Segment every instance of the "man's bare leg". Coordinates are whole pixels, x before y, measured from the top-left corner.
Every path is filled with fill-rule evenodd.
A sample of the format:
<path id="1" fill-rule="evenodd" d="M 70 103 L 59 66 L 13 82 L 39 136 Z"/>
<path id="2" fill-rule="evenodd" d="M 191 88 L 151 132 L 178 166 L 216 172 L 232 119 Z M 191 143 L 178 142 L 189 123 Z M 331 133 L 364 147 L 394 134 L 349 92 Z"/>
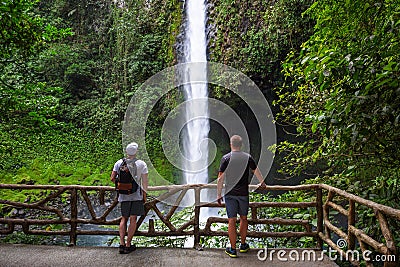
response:
<path id="1" fill-rule="evenodd" d="M 236 249 L 237 232 L 236 225 L 236 218 L 228 218 L 228 232 L 230 243 L 231 243 L 231 247 L 232 249 Z"/>

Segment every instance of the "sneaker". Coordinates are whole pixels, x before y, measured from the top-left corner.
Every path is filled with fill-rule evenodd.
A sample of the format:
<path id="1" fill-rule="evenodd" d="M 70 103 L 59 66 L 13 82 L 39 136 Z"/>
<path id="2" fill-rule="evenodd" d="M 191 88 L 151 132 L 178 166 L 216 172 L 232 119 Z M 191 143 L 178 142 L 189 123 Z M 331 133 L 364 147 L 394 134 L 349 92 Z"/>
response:
<path id="1" fill-rule="evenodd" d="M 133 243 L 132 245 L 128 247 L 127 245 L 125 248 L 124 253 L 127 254 L 136 250 L 136 247 Z"/>
<path id="2" fill-rule="evenodd" d="M 120 245 L 119 248 L 119 253 L 121 254 L 125 254 L 125 245 Z"/>
<path id="3" fill-rule="evenodd" d="M 237 256 L 236 249 L 231 249 L 233 248 L 230 247 L 226 248 L 225 253 L 231 257 L 234 258 L 238 257 Z"/>
<path id="4" fill-rule="evenodd" d="M 240 249 L 238 250 L 242 253 L 245 253 L 249 251 L 250 248 L 248 244 L 246 243 L 244 244 L 240 244 Z"/>

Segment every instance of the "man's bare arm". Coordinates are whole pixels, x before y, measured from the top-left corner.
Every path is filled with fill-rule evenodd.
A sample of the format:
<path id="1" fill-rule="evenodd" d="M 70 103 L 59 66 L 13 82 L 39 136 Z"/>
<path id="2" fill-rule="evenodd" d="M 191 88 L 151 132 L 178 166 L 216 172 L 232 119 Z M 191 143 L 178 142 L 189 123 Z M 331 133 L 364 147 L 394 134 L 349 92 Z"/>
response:
<path id="1" fill-rule="evenodd" d="M 117 176 L 117 172 L 116 171 L 112 171 L 111 175 L 110 176 L 111 181 L 114 182 L 115 182 L 116 176 Z"/>
<path id="2" fill-rule="evenodd" d="M 142 174 L 142 185 L 143 201 L 146 202 L 147 198 L 148 182 L 148 174 Z"/>
<path id="3" fill-rule="evenodd" d="M 265 181 L 264 183 L 264 179 L 261 173 L 261 172 L 258 167 L 253 171 L 254 174 L 257 178 L 260 183 L 259 186 L 263 188 L 267 187 L 266 186 Z"/>
<path id="4" fill-rule="evenodd" d="M 217 186 L 217 200 L 219 204 L 221 204 L 222 194 L 222 190 L 224 182 L 225 174 L 226 173 L 221 172 L 220 171 L 218 175 Z"/>

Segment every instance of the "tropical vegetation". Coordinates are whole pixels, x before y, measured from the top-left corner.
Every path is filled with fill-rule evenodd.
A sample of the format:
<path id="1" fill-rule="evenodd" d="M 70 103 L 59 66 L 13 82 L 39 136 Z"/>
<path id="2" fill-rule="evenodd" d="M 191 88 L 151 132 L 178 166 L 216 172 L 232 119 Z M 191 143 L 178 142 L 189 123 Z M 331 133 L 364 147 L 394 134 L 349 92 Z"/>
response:
<path id="1" fill-rule="evenodd" d="M 268 183 L 280 183 L 273 178 L 287 179 L 299 177 L 307 183 L 327 183 L 380 203 L 400 209 L 400 65 L 400 0 L 356 0 L 352 1 L 298 0 L 261 1 L 257 0 L 209 0 L 208 5 L 209 60 L 232 66 L 249 76 L 257 85 L 271 104 L 276 120 L 278 135 L 274 171 L 268 177 Z M 121 129 L 125 111 L 132 96 L 148 78 L 167 67 L 175 65 L 180 55 L 181 28 L 184 21 L 183 2 L 176 0 L 149 1 L 145 0 L 112 1 L 104 0 L 5 0 L 0 3 L 0 178 L 2 183 L 110 185 L 109 174 L 114 162 L 122 156 Z M 160 130 L 166 115 L 180 101 L 181 93 L 177 91 L 161 99 L 146 124 L 147 146 L 154 165 L 159 173 L 172 183 L 177 183 L 179 175 L 163 154 L 161 145 Z M 210 96 L 228 103 L 240 114 L 248 112 L 235 95 L 224 88 L 210 87 Z M 225 140 L 212 131 L 221 155 L 226 148 Z M 360 222 L 372 225 L 371 212 L 360 213 Z M 379 235 L 372 226 L 368 233 Z M 216 162 L 210 173 L 216 175 Z M 400 229 L 399 225 L 392 222 L 395 229 Z"/>

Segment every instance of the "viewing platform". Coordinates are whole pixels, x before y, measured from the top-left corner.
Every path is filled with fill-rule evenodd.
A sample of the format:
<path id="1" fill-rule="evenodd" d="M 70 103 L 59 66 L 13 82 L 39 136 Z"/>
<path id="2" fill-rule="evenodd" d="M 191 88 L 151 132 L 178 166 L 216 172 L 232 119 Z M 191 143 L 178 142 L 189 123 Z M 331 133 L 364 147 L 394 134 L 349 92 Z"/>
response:
<path id="1" fill-rule="evenodd" d="M 258 267 L 264 266 L 285 267 L 307 266 L 308 267 L 333 267 L 337 265 L 325 255 L 324 260 L 306 260 L 292 261 L 286 254 L 287 261 L 280 260 L 274 256 L 272 261 L 268 258 L 264 261 L 262 260 L 264 255 L 260 253 L 260 260 L 258 254 L 260 249 L 252 249 L 247 253 L 241 253 L 238 258 L 230 258 L 225 254 L 223 249 L 205 249 L 201 251 L 193 249 L 167 248 L 139 248 L 135 251 L 129 254 L 118 254 L 118 248 L 102 247 L 78 247 L 26 245 L 14 245 L 0 244 L 0 266 L 3 267 L 54 267 L 77 267 L 82 266 L 86 267 L 111 266 L 188 266 L 192 267 L 203 266 L 235 266 Z M 300 256 L 302 250 L 298 250 Z"/>

